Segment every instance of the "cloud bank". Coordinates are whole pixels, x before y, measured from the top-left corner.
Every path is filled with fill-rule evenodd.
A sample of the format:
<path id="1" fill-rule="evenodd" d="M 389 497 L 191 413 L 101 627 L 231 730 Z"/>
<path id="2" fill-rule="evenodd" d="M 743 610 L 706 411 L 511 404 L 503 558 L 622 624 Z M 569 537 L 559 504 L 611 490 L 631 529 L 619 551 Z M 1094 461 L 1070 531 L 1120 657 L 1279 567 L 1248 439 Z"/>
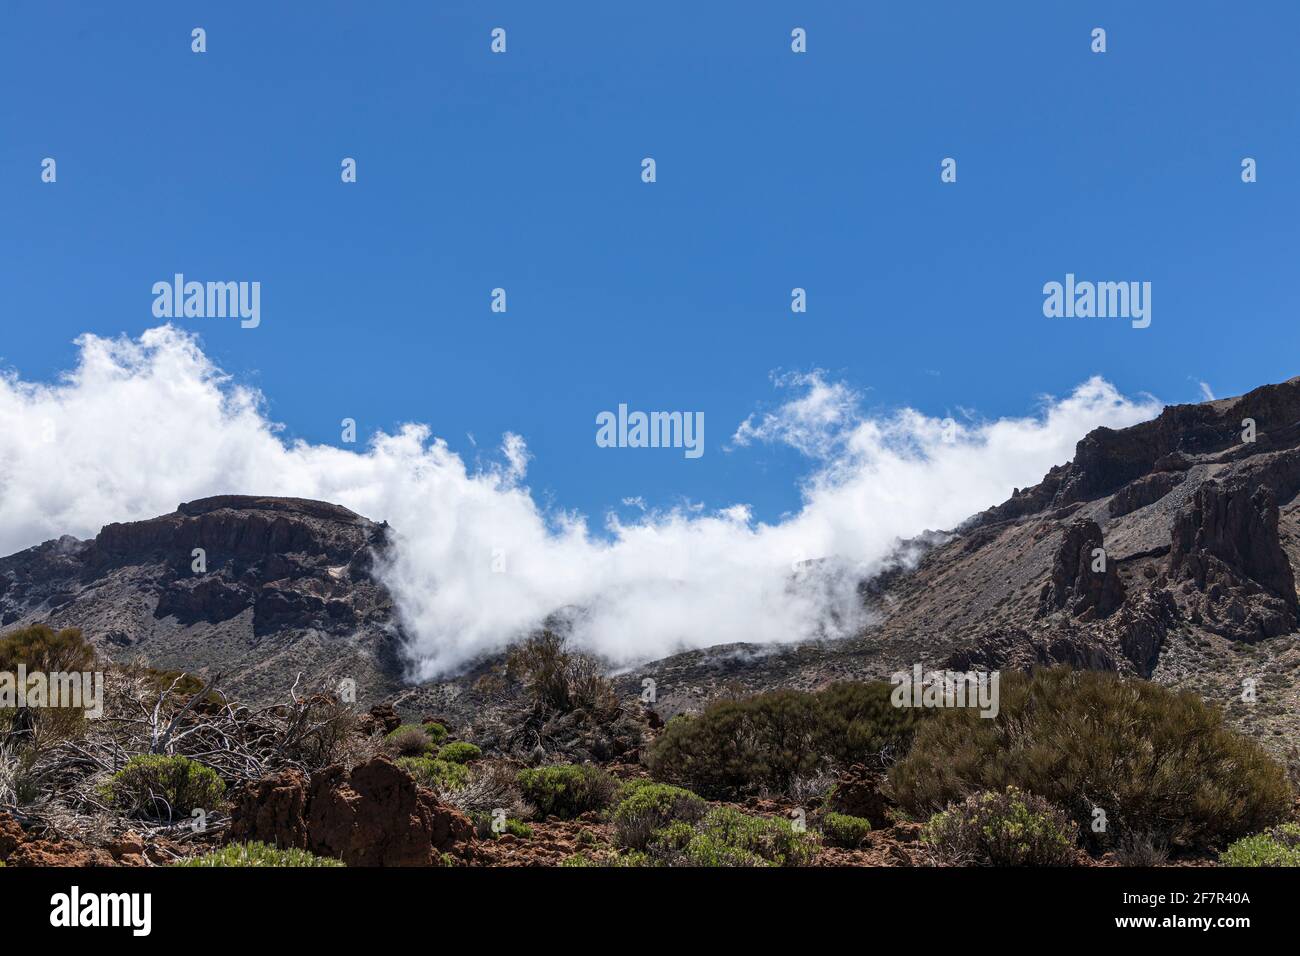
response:
<path id="1" fill-rule="evenodd" d="M 0 555 L 64 534 L 90 538 L 106 522 L 144 519 L 172 511 L 179 502 L 216 494 L 284 495 L 329 500 L 393 525 L 399 536 L 394 559 L 383 571 L 408 633 L 413 676 L 425 679 L 453 670 L 482 653 L 497 651 L 559 608 L 575 608 L 575 640 L 621 664 L 734 641 L 782 642 L 849 633 L 864 622 L 853 590 L 857 580 L 889 559 L 900 537 L 953 526 L 1072 457 L 1075 442 L 1094 426 L 1122 427 L 1153 417 L 1161 406 L 1151 398 L 1127 399 L 1101 378 L 1089 379 L 1064 398 L 1041 398 L 1033 415 L 995 420 L 932 418 L 910 409 L 864 414 L 858 392 L 817 372 L 778 379 L 789 400 L 739 425 L 731 446 L 788 444 L 809 459 L 799 511 L 773 524 L 756 521 L 743 503 L 721 508 L 642 509 L 633 523 L 611 516 L 596 534 L 583 516 L 540 507 L 526 485 L 529 453 L 523 436 L 503 436 L 499 463 L 473 470 L 425 425 L 407 425 L 395 434 L 377 434 L 359 451 L 283 440 L 258 393 L 238 384 L 209 360 L 191 335 L 166 325 L 129 340 L 82 336 L 78 364 L 54 383 L 29 383 L 13 372 L 0 378 Z"/>

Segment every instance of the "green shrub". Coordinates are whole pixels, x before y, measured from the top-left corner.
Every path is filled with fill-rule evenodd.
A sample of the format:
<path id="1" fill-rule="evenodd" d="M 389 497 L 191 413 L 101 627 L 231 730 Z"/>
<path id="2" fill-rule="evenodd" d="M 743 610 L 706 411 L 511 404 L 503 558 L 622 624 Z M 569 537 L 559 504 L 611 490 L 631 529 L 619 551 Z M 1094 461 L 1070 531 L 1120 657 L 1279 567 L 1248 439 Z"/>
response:
<path id="1" fill-rule="evenodd" d="M 1075 862 L 1075 835 L 1078 829 L 1067 813 L 1043 799 L 1009 787 L 1005 792 L 986 792 L 974 795 L 934 816 L 923 830 L 923 839 L 934 851 L 940 862 L 950 865 L 1034 866 L 1066 866 Z"/>
<path id="2" fill-rule="evenodd" d="M 438 759 L 459 764 L 467 764 L 482 757 L 482 750 L 472 743 L 464 742 L 454 742 L 442 746 L 437 754 Z"/>
<path id="3" fill-rule="evenodd" d="M 745 699 L 717 701 L 696 717 L 678 717 L 669 723 L 649 754 L 649 767 L 656 778 L 685 786 L 711 799 L 730 799 L 765 788 L 786 792 L 797 781 L 835 764 L 846 766 L 857 763 L 881 767 L 905 751 L 918 725 L 928 712 L 918 708 L 897 708 L 890 705 L 891 686 L 883 682 L 834 684 L 815 694 L 789 690 L 773 691 Z"/>
<path id="4" fill-rule="evenodd" d="M 183 756 L 140 755 L 132 757 L 101 789 L 101 795 L 114 806 L 128 814 L 138 814 L 162 820 L 173 820 L 189 816 L 194 809 L 212 810 L 221 800 L 225 791 L 225 784 L 213 770 Z"/>
<path id="5" fill-rule="evenodd" d="M 920 728 L 910 753 L 890 770 L 890 785 L 898 802 L 914 816 L 925 817 L 980 790 L 1003 791 L 1010 785 L 1042 797 L 1068 811 L 1095 847 L 1128 833 L 1147 834 L 1174 847 L 1208 846 L 1258 831 L 1283 819 L 1291 803 L 1284 771 L 1253 742 L 1226 729 L 1220 712 L 1190 693 L 1176 693 L 1145 680 L 1121 680 L 1114 674 L 1051 668 L 1028 677 L 1014 672 L 1001 674 L 999 716 L 985 719 L 970 710 L 944 709 Z M 1105 812 L 1108 824 L 1104 835 L 1090 830 L 1095 807 Z"/>
<path id="6" fill-rule="evenodd" d="M 1300 867 L 1300 823 L 1286 823 L 1262 833 L 1240 839 L 1227 848 L 1220 856 L 1219 861 L 1222 866 L 1247 867 Z"/>
<path id="7" fill-rule="evenodd" d="M 639 850 L 645 848 L 657 831 L 676 821 L 683 821 L 688 825 L 697 821 L 708 811 L 708 803 L 690 791 L 667 784 L 645 783 L 623 788 L 618 792 L 621 798 L 612 814 L 616 843 L 621 846 Z"/>
<path id="8" fill-rule="evenodd" d="M 533 832 L 532 828 L 525 823 L 515 818 L 507 818 L 505 821 L 505 828 L 504 832 L 509 833 L 518 838 L 528 838 L 532 836 Z"/>
<path id="9" fill-rule="evenodd" d="M 694 826 L 684 821 L 676 821 L 655 832 L 647 843 L 646 858 L 652 862 L 672 866 L 717 867 L 794 866 L 807 864 L 816 853 L 815 843 L 809 834 L 796 831 L 789 820 L 751 816 L 731 807 L 718 807 L 709 811 Z"/>
<path id="10" fill-rule="evenodd" d="M 464 765 L 443 760 L 435 757 L 404 757 L 397 760 L 396 765 L 406 770 L 415 780 L 417 784 L 440 793 L 457 790 L 467 785 L 471 779 L 469 769 Z"/>
<path id="11" fill-rule="evenodd" d="M 539 817 L 555 816 L 570 819 L 589 811 L 603 809 L 609 805 L 617 788 L 617 782 L 604 771 L 589 765 L 562 764 L 521 770 L 516 779 L 524 798 L 536 807 Z"/>
<path id="12" fill-rule="evenodd" d="M 448 730 L 444 725 L 438 722 L 429 721 L 423 724 L 422 729 L 433 745 L 438 745 L 448 736 Z"/>
<path id="13" fill-rule="evenodd" d="M 750 816 L 732 807 L 715 807 L 697 824 L 698 836 L 686 852 L 696 865 L 706 865 L 693 860 L 699 854 L 698 841 L 729 847 L 752 854 L 772 865 L 781 866 L 795 866 L 807 864 L 817 854 L 814 839 L 809 833 L 795 830 L 791 821 L 782 818 Z"/>
<path id="14" fill-rule="evenodd" d="M 685 854 L 688 848 L 697 835 L 695 827 L 689 822 L 679 820 L 670 823 L 652 833 L 645 843 L 646 852 L 649 857 L 667 862 L 673 861 Z"/>
<path id="15" fill-rule="evenodd" d="M 170 865 L 180 867 L 343 867 L 344 863 L 338 859 L 316 856 L 302 849 L 280 849 L 258 842 L 230 844 L 215 851 L 178 861 Z"/>
<path id="16" fill-rule="evenodd" d="M 385 744 L 390 751 L 402 757 L 420 757 L 434 750 L 435 742 L 423 727 L 411 724 L 405 724 L 396 728 L 385 736 Z"/>
<path id="17" fill-rule="evenodd" d="M 634 852 L 610 859 L 608 862 L 598 862 L 593 860 L 584 853 L 578 852 L 562 860 L 559 866 L 566 867 L 642 867 L 655 865 L 644 853 Z"/>
<path id="18" fill-rule="evenodd" d="M 824 815 L 821 821 L 821 829 L 825 843 L 830 845 L 854 849 L 862 844 L 872 829 L 870 822 L 864 818 L 833 812 L 829 812 Z"/>
<path id="19" fill-rule="evenodd" d="M 67 627 L 57 632 L 45 625 L 34 625 L 12 631 L 0 638 L 0 672 L 16 673 L 20 665 L 24 665 L 28 673 L 77 673 L 92 672 L 97 669 L 97 656 L 93 646 L 83 638 L 81 629 Z M 38 729 L 40 738 L 47 742 L 81 736 L 86 730 L 85 708 L 65 706 L 70 702 L 59 700 L 60 706 L 37 707 L 25 712 L 31 727 Z M 12 723 L 18 712 L 15 708 L 0 709 L 0 733 Z"/>
<path id="20" fill-rule="evenodd" d="M 883 769 L 905 754 L 919 726 L 934 711 L 921 708 L 895 707 L 891 700 L 894 688 L 887 681 L 869 682 L 841 682 L 830 685 L 816 695 L 820 720 L 818 743 L 820 751 L 844 768 L 858 763 L 876 770 Z"/>
<path id="21" fill-rule="evenodd" d="M 43 624 L 14 630 L 0 638 L 0 671 L 16 672 L 19 664 L 24 664 L 28 672 L 83 672 L 96 670 L 97 656 L 93 646 L 85 640 L 80 629 L 68 627 L 57 632 Z"/>

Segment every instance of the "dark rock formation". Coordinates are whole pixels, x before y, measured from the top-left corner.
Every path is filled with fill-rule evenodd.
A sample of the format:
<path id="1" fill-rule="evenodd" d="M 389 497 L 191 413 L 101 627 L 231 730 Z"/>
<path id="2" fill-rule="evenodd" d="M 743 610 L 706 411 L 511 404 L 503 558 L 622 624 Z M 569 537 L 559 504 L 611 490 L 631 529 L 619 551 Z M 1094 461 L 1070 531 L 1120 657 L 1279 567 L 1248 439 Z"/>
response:
<path id="1" fill-rule="evenodd" d="M 955 651 L 944 661 L 943 668 L 956 671 L 984 671 L 1015 670 L 1027 672 L 1039 667 L 1066 665 L 1079 669 L 1106 670 L 1125 670 L 1124 659 L 1113 646 L 1088 631 L 1071 628 L 1049 632 L 1012 627 L 988 630 L 972 643 Z"/>
<path id="2" fill-rule="evenodd" d="M 1108 630 L 1117 642 L 1124 656 L 1141 676 L 1149 677 L 1155 668 L 1170 629 L 1178 624 L 1181 615 L 1170 591 L 1154 586 L 1130 597 L 1113 617 L 1107 623 Z"/>
<path id="3" fill-rule="evenodd" d="M 1175 574 L 1194 580 L 1198 588 L 1204 590 L 1209 584 L 1220 583 L 1228 587 L 1248 587 L 1253 582 L 1283 601 L 1293 613 L 1298 610 L 1293 570 L 1279 540 L 1279 509 L 1274 492 L 1267 486 L 1250 487 L 1242 483 L 1227 485 L 1212 480 L 1204 483 L 1196 491 L 1192 506 L 1179 513 L 1172 529 L 1171 568 Z"/>
<path id="4" fill-rule="evenodd" d="M 1111 517 L 1120 517 L 1160 500 L 1184 480 L 1184 475 L 1176 471 L 1157 471 L 1136 480 L 1121 488 L 1111 499 L 1108 506 Z"/>
<path id="5" fill-rule="evenodd" d="M 1067 527 L 1053 563 L 1051 574 L 1040 595 L 1040 615 L 1067 608 L 1074 617 L 1088 619 L 1107 616 L 1124 602 L 1124 589 L 1119 579 L 1115 563 L 1105 558 L 1101 528 L 1093 520 L 1077 519 Z M 1093 570 L 1095 564 L 1104 566 L 1104 570 Z"/>

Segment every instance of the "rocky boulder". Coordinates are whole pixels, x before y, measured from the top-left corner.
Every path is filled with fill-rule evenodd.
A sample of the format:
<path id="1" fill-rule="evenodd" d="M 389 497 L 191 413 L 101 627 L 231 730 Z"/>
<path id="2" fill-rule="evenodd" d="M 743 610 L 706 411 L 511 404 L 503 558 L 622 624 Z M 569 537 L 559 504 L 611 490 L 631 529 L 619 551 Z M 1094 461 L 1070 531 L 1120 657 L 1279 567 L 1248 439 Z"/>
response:
<path id="1" fill-rule="evenodd" d="M 385 758 L 378 757 L 349 771 L 340 766 L 329 767 L 308 779 L 291 769 L 246 787 L 236 797 L 230 834 L 233 840 L 252 840 L 305 849 L 320 855 L 338 857 L 350 866 L 436 866 L 443 853 L 463 856 L 473 851 L 474 828 L 467 816 L 439 802 L 432 792 L 418 787 L 410 775 Z"/>

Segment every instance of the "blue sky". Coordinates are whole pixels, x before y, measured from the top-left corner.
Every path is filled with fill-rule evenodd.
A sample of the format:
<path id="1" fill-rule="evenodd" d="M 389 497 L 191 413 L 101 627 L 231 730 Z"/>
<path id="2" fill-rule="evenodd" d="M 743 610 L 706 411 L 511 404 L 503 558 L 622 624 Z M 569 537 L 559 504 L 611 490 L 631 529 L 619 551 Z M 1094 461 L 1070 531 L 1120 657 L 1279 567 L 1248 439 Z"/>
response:
<path id="1" fill-rule="evenodd" d="M 1300 61 L 1293 55 L 1300 14 L 1295 4 L 1001 2 L 996 4 L 376 2 L 362 3 L 8 2 L 0 32 L 0 361 L 29 379 L 47 379 L 74 362 L 77 334 L 136 335 L 153 325 L 151 285 L 181 271 L 189 278 L 262 282 L 262 326 L 252 331 L 223 319 L 179 320 L 236 379 L 261 389 L 290 436 L 337 443 L 341 417 L 356 417 L 363 433 L 421 420 L 471 461 L 514 431 L 534 454 L 528 480 L 539 500 L 597 515 L 626 497 L 750 504 L 767 520 L 797 506 L 805 463 L 794 452 L 760 445 L 723 451 L 739 422 L 783 400 L 771 373 L 820 369 L 864 393 L 867 413 L 909 405 L 929 414 L 1018 415 L 1100 373 L 1126 394 L 1199 401 L 1201 380 L 1222 397 L 1296 374 L 1294 257 L 1300 177 Z M 623 402 L 634 408 L 704 411 L 707 453 L 693 461 L 674 451 L 598 449 L 594 416 Z M 1153 283 L 1153 324 L 1140 331 L 1122 321 L 1044 319 L 1041 287 L 1065 276 Z M 359 183 L 340 183 L 341 157 L 358 159 Z M 490 289 L 507 288 L 509 313 L 489 312 Z M 508 53 L 490 54 L 489 31 L 507 29 Z M 808 30 L 808 54 L 790 52 L 790 29 Z M 790 313 L 792 287 L 807 288 L 808 313 Z M 58 183 L 40 183 L 40 160 L 57 158 Z M 958 183 L 940 183 L 939 162 L 957 158 Z M 1089 32 L 1105 27 L 1109 52 L 1091 54 Z M 190 52 L 192 27 L 207 29 L 208 53 Z M 1259 182 L 1241 183 L 1240 161 L 1258 160 Z M 641 183 L 640 160 L 655 157 L 659 181 Z"/>

